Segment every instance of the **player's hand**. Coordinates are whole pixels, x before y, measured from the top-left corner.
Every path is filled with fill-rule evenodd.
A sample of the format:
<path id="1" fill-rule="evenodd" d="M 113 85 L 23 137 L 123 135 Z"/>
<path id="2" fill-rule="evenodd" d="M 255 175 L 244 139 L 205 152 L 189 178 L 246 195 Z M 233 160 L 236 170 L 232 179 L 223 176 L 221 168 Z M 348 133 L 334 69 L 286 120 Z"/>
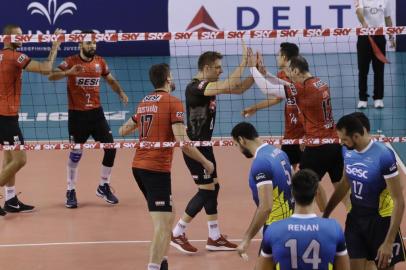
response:
<path id="1" fill-rule="evenodd" d="M 251 241 L 247 240 L 244 239 L 238 246 L 236 250 L 237 250 L 238 255 L 244 260 L 247 261 L 248 259 L 247 250 L 249 246 L 250 242 Z"/>
<path id="2" fill-rule="evenodd" d="M 246 66 L 248 61 L 248 49 L 244 40 L 244 39 L 241 40 L 242 44 L 242 57 L 240 65 L 242 66 Z"/>
<path id="3" fill-rule="evenodd" d="M 389 266 L 392 259 L 392 253 L 393 247 L 392 243 L 390 243 L 386 241 L 384 241 L 379 248 L 377 253 L 377 257 L 376 259 L 378 262 L 378 268 L 386 268 Z"/>
<path id="4" fill-rule="evenodd" d="M 267 73 L 267 72 L 264 62 L 262 54 L 259 52 L 257 52 L 256 55 L 257 61 L 256 66 L 260 73 L 265 76 Z"/>
<path id="5" fill-rule="evenodd" d="M 251 116 L 256 113 L 256 109 L 252 107 L 246 107 L 248 108 L 244 108 L 241 112 L 241 115 L 246 118 Z"/>
<path id="6" fill-rule="evenodd" d="M 303 152 L 305 150 L 306 146 L 306 145 L 302 143 L 302 144 L 299 145 L 301 151 Z"/>
<path id="7" fill-rule="evenodd" d="M 203 166 L 205 170 L 205 174 L 207 175 L 211 175 L 214 171 L 214 164 L 208 160 L 205 161 L 207 162 L 203 162 L 205 163 L 201 165 Z"/>
<path id="8" fill-rule="evenodd" d="M 54 33 L 54 35 L 59 35 L 63 33 L 63 30 L 59 28 L 57 28 Z M 53 46 L 59 47 L 59 46 L 61 43 L 62 42 L 58 40 L 56 41 L 55 41 L 51 44 L 53 44 Z"/>
<path id="9" fill-rule="evenodd" d="M 82 72 L 84 70 L 83 67 L 84 66 L 79 65 L 75 65 L 70 68 L 70 69 L 66 71 L 65 75 L 68 76 L 75 76 Z"/>
<path id="10" fill-rule="evenodd" d="M 257 62 L 256 55 L 255 56 L 251 48 L 247 48 L 247 66 L 250 67 L 255 67 L 257 66 Z"/>
<path id="11" fill-rule="evenodd" d="M 121 101 L 124 105 L 128 105 L 128 100 L 129 102 L 128 96 L 124 93 L 126 92 L 122 91 L 119 93 L 119 96 Z"/>

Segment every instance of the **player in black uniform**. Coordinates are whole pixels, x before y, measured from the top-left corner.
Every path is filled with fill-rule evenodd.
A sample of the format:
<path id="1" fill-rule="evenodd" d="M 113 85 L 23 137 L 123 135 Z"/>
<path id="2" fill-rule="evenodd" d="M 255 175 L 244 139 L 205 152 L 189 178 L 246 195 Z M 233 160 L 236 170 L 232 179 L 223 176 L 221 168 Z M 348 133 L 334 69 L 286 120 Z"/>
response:
<path id="1" fill-rule="evenodd" d="M 190 139 L 197 141 L 207 141 L 211 140 L 213 131 L 215 125 L 216 109 L 216 95 L 223 94 L 241 94 L 251 87 L 254 82 L 252 76 L 242 79 L 243 73 L 246 66 L 256 66 L 256 60 L 252 53 L 252 50 L 243 46 L 243 56 L 240 64 L 231 74 L 226 80 L 219 80 L 222 71 L 222 55 L 217 52 L 209 51 L 200 55 L 198 62 L 198 73 L 187 86 L 186 93 L 187 132 Z M 215 165 L 215 171 L 210 175 L 206 174 L 203 167 L 198 163 L 184 155 L 185 161 L 190 171 L 195 182 L 198 186 L 198 191 L 188 204 L 182 217 L 173 229 L 171 245 L 185 253 L 194 253 L 198 250 L 190 244 L 185 235 L 185 231 L 187 226 L 192 220 L 204 207 L 208 218 L 209 235 L 206 246 L 206 249 L 213 251 L 226 250 L 235 250 L 238 245 L 228 242 L 220 232 L 217 219 L 217 200 L 220 187 L 217 178 L 216 163 L 212 147 L 199 147 L 200 152 Z"/>

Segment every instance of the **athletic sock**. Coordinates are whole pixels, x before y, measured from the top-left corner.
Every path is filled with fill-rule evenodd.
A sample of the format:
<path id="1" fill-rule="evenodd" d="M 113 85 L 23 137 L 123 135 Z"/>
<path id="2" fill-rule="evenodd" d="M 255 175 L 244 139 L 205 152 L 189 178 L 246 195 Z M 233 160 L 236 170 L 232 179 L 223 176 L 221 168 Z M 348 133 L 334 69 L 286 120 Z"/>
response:
<path id="1" fill-rule="evenodd" d="M 10 186 L 12 187 L 5 186 L 5 201 L 7 201 L 15 197 L 16 195 L 16 190 L 15 186 Z"/>
<path id="2" fill-rule="evenodd" d="M 103 165 L 102 166 L 101 173 L 100 186 L 103 186 L 104 184 L 108 184 L 110 183 L 110 179 L 112 170 L 112 167 L 107 167 Z"/>
<path id="3" fill-rule="evenodd" d="M 75 189 L 76 184 L 77 180 L 78 170 L 78 162 L 74 162 L 69 159 L 67 169 L 67 190 L 71 190 Z"/>
<path id="4" fill-rule="evenodd" d="M 188 224 L 189 223 L 184 222 L 181 218 L 176 225 L 173 230 L 173 232 L 172 232 L 174 237 L 177 237 L 183 234 L 184 234 L 185 231 Z"/>
<path id="5" fill-rule="evenodd" d="M 218 221 L 216 220 L 212 221 L 208 221 L 209 236 L 212 240 L 216 240 L 220 238 L 220 231 L 218 223 Z"/>
<path id="6" fill-rule="evenodd" d="M 160 265 L 153 263 L 149 263 L 148 266 L 148 268 L 146 269 L 151 270 L 159 270 L 160 269 Z"/>

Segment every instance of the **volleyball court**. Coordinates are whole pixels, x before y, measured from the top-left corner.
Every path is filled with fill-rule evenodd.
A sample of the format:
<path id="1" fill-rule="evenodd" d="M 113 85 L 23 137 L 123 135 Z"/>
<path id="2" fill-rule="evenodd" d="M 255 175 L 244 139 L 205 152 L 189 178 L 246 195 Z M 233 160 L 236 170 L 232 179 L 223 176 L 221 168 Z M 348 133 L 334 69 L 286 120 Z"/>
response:
<path id="1" fill-rule="evenodd" d="M 37 207 L 35 213 L 9 214 L 1 220 L 0 260 L 2 269 L 102 269 L 145 269 L 152 235 L 152 224 L 145 201 L 134 180 L 131 171 L 131 161 L 134 154 L 135 137 L 105 147 L 119 147 L 113 171 L 111 184 L 120 200 L 118 205 L 108 205 L 95 195 L 103 151 L 89 148 L 99 148 L 100 144 L 89 144 L 76 147 L 86 148 L 79 166 L 79 179 L 77 187 L 78 209 L 65 209 L 66 175 L 66 163 L 70 147 L 75 146 L 68 144 L 66 113 L 67 107 L 65 82 L 49 83 L 46 78 L 30 74 L 24 76 L 23 97 L 20 121 L 26 140 L 28 160 L 26 167 L 17 175 L 17 185 L 21 198 Z M 283 105 L 259 112 L 249 119 L 245 119 L 239 114 L 243 108 L 265 97 L 256 87 L 241 96 L 225 95 L 219 98 L 215 134 L 217 138 L 215 151 L 221 188 L 219 199 L 219 218 L 221 230 L 232 240 L 238 242 L 247 228 L 255 210 L 248 185 L 248 174 L 251 162 L 230 145 L 229 133 L 234 125 L 241 121 L 249 120 L 270 143 L 280 143 L 279 137 L 283 132 Z M 357 99 L 356 56 L 350 47 L 359 31 L 351 28 L 349 36 L 337 37 L 333 28 L 328 31 L 300 32 L 302 38 L 283 38 L 281 32 L 269 31 L 275 36 L 255 36 L 253 31 L 244 34 L 247 44 L 255 49 L 265 51 L 265 63 L 270 70 L 276 73 L 275 55 L 280 43 L 287 40 L 298 43 L 300 48 L 307 48 L 304 54 L 311 64 L 310 68 L 316 76 L 323 78 L 330 84 L 335 119 L 355 110 Z M 121 139 L 117 133 L 118 127 L 131 116 L 136 105 L 145 94 L 153 89 L 148 83 L 148 69 L 153 63 L 169 62 L 178 88 L 174 94 L 184 100 L 184 88 L 196 71 L 197 55 L 180 54 L 168 57 L 106 58 L 111 70 L 128 94 L 130 101 L 128 107 L 121 106 L 118 99 L 104 85 L 102 89 L 102 103 L 116 140 Z M 391 62 L 386 69 L 385 109 L 379 111 L 372 108 L 365 110 L 372 123 L 372 134 L 389 136 L 387 141 L 405 142 L 406 132 L 404 77 L 404 53 L 392 52 L 388 56 Z M 234 252 L 209 252 L 204 249 L 207 238 L 207 224 L 204 215 L 198 215 L 188 230 L 188 237 L 199 250 L 196 255 L 187 256 L 171 248 L 169 254 L 170 267 L 175 270 L 192 269 L 253 269 L 258 251 L 261 235 L 257 235 L 249 249 L 249 259 L 246 263 Z M 174 41 L 175 33 L 164 36 L 177 51 L 189 52 L 197 46 L 200 51 L 218 49 L 226 55 L 223 61 L 225 75 L 239 63 L 240 41 L 229 37 L 228 32 L 220 32 L 219 39 L 204 41 L 202 33 L 195 33 L 193 41 Z M 172 186 L 176 218 L 180 216 L 196 189 L 190 174 L 185 165 L 179 148 L 176 148 L 172 171 Z M 344 226 L 345 214 L 344 207 L 340 205 L 332 214 Z M 406 153 L 398 150 L 401 176 L 405 181 L 405 168 L 401 160 Z M 333 190 L 329 179 L 323 179 L 322 184 L 330 196 Z M 333 51 L 319 50 L 319 48 L 334 47 Z M 406 269 L 405 264 L 399 264 L 396 269 Z M 404 149 L 403 145 L 394 145 L 395 149 Z M 406 223 L 403 219 L 402 231 L 406 231 Z M 121 36 L 116 36 L 115 41 L 123 41 Z M 45 150 L 53 148 L 66 150 Z"/>

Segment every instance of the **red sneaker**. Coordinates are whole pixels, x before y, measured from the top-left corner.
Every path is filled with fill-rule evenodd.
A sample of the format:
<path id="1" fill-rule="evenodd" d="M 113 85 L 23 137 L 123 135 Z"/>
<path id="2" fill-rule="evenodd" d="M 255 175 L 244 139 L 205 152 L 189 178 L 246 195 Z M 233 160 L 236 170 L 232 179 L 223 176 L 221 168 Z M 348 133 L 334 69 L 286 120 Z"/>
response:
<path id="1" fill-rule="evenodd" d="M 230 242 L 222 235 L 220 235 L 220 238 L 216 240 L 214 240 L 209 237 L 207 241 L 206 248 L 207 250 L 212 251 L 234 251 L 239 246 L 235 244 Z"/>
<path id="2" fill-rule="evenodd" d="M 191 245 L 187 238 L 186 238 L 185 234 L 183 234 L 177 237 L 174 237 L 172 233 L 171 238 L 171 240 L 170 245 L 174 247 L 180 251 L 187 254 L 193 254 L 197 252 L 198 250 L 198 249 Z"/>

